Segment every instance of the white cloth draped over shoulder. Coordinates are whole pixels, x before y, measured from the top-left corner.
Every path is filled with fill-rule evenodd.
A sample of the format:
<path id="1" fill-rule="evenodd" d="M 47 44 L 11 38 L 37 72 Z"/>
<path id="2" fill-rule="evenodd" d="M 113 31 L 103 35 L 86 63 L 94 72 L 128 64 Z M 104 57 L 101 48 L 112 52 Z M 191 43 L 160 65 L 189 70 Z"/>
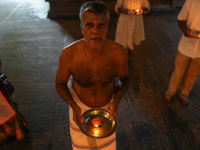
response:
<path id="1" fill-rule="evenodd" d="M 143 15 L 141 13 L 140 15 L 128 14 L 121 13 L 119 17 L 116 30 L 115 41 L 119 43 L 125 47 L 126 48 L 134 49 L 133 45 L 138 45 L 142 42 L 141 41 L 145 40 L 145 36 L 143 19 Z M 150 4 L 148 0 L 117 0 L 116 7 L 115 5 L 115 10 L 118 14 L 117 10 L 118 8 L 137 9 L 144 7 L 148 8 L 149 11 L 150 9 Z"/>
<path id="2" fill-rule="evenodd" d="M 79 128 L 73 120 L 73 111 L 71 107 L 69 109 L 70 131 L 72 143 L 73 150 L 98 150 L 116 150 L 116 133 L 114 133 L 110 136 L 105 138 L 94 138 L 87 136 L 81 132 L 80 128 Z M 72 96 L 74 100 L 81 109 L 82 111 L 82 113 L 91 108 L 87 106 L 83 103 L 81 101 L 78 97 L 73 88 L 73 79 L 71 78 L 68 83 L 68 87 Z M 108 107 L 108 105 L 104 106 L 106 107 L 101 107 L 107 109 Z"/>

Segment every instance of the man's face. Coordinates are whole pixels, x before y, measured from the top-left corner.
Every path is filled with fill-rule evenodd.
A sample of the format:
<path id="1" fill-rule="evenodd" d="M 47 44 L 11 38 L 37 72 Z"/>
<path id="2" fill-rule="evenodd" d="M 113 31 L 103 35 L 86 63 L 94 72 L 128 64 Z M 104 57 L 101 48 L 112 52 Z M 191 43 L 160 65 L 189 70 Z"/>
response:
<path id="1" fill-rule="evenodd" d="M 101 49 L 103 46 L 105 40 L 106 40 L 108 25 L 106 16 L 101 14 L 96 14 L 89 12 L 85 12 L 83 16 L 83 22 L 81 27 L 82 33 L 84 36 L 89 47 L 94 48 Z"/>

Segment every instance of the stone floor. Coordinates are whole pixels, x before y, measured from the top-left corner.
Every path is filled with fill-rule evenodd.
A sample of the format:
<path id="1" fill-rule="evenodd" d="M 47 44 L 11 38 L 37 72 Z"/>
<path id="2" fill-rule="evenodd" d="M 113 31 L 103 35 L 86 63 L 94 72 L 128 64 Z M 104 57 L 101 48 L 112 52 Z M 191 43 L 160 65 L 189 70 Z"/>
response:
<path id="1" fill-rule="evenodd" d="M 0 0 L 0 57 L 2 61 L 3 72 L 7 75 L 9 79 L 13 84 L 16 90 L 11 98 L 19 104 L 19 110 L 26 118 L 30 129 L 25 140 L 19 141 L 11 140 L 0 146 L 0 150 L 71 150 L 71 143 L 69 133 L 68 106 L 57 94 L 55 88 L 55 77 L 58 65 L 59 56 L 64 46 L 82 37 L 80 30 L 79 21 L 77 16 L 63 18 L 58 20 L 51 20 L 46 17 L 48 12 L 49 4 L 43 0 Z M 120 105 L 118 117 L 119 123 L 117 134 L 117 144 L 118 150 L 199 150 L 200 146 L 200 77 L 198 77 L 189 97 L 191 100 L 191 105 L 187 108 L 182 107 L 176 97 L 174 97 L 172 107 L 168 107 L 164 103 L 163 95 L 167 87 L 171 73 L 173 69 L 178 43 L 182 34 L 177 26 L 176 17 L 179 11 L 178 10 L 152 11 L 144 16 L 146 39 L 139 47 L 132 57 L 133 62 L 131 75 L 132 77 L 130 89 L 124 97 Z M 108 38 L 113 40 L 118 16 L 114 12 L 111 16 Z"/>

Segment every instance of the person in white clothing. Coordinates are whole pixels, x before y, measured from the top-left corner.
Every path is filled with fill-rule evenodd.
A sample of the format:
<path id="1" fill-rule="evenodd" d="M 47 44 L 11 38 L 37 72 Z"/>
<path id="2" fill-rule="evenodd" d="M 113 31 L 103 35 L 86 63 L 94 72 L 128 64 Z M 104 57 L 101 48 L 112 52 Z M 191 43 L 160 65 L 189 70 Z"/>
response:
<path id="1" fill-rule="evenodd" d="M 107 34 L 110 15 L 108 8 L 103 2 L 97 1 L 88 1 L 81 6 L 79 15 L 81 23 L 81 30 L 84 38 L 76 41 L 64 48 L 60 56 L 59 64 L 56 79 L 56 89 L 61 98 L 69 104 L 70 108 L 70 132 L 73 150 L 93 149 L 104 150 L 116 150 L 116 133 L 104 138 L 95 138 L 87 136 L 80 131 L 79 126 L 84 120 L 81 115 L 88 109 L 97 108 L 103 108 L 110 111 L 110 116 L 114 115 L 117 116 L 117 113 L 120 102 L 127 91 L 129 86 L 129 78 L 128 57 L 127 52 L 122 45 L 114 41 L 112 41 L 106 38 Z"/>
<path id="2" fill-rule="evenodd" d="M 117 0 L 117 2 L 115 6 L 115 11 L 120 15 L 118 19 L 116 30 L 115 39 L 115 41 L 121 44 L 122 45 L 128 50 L 129 54 L 131 54 L 131 52 L 136 50 L 137 46 L 141 43 L 141 41 L 145 40 L 144 26 L 143 19 L 143 13 L 145 13 L 149 12 L 150 8 L 150 4 L 148 0 Z"/>
<path id="3" fill-rule="evenodd" d="M 171 105 L 172 98 L 176 93 L 178 89 L 180 84 L 181 84 L 180 92 L 178 96 L 180 100 L 184 107 L 186 107 L 189 105 L 188 96 L 200 71 L 200 17 L 199 12 L 200 4 L 200 0 L 186 0 L 180 12 L 177 17 L 178 19 L 178 24 L 183 33 L 183 34 L 179 43 L 178 48 L 178 53 L 175 60 L 175 68 L 171 76 L 171 77 L 168 88 L 165 94 L 165 100 L 167 104 L 167 105 Z M 182 80 L 182 85 L 181 83 Z"/>

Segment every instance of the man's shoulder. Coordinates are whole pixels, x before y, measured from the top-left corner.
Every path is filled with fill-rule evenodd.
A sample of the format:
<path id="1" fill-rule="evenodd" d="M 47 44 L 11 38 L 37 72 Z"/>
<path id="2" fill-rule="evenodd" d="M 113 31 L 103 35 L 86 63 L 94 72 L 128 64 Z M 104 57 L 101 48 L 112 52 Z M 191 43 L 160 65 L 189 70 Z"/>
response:
<path id="1" fill-rule="evenodd" d="M 82 39 L 80 40 L 78 40 L 71 43 L 65 47 L 64 47 L 63 51 L 72 50 L 77 49 L 81 44 L 82 46 L 83 40 Z"/>
<path id="2" fill-rule="evenodd" d="M 187 6 L 190 7 L 190 5 L 198 5 L 200 1 L 200 0 L 185 0 L 185 4 L 189 5 Z"/>
<path id="3" fill-rule="evenodd" d="M 72 59 L 73 57 L 73 56 L 77 55 L 82 44 L 83 43 L 82 40 L 77 40 L 79 41 L 76 41 L 70 44 L 65 47 L 64 48 L 62 51 L 61 56 L 63 57 L 67 57 L 68 59 Z"/>
<path id="4" fill-rule="evenodd" d="M 110 47 L 121 50 L 124 50 L 124 47 L 120 44 L 116 42 L 111 40 L 107 40 L 107 46 Z"/>
<path id="5" fill-rule="evenodd" d="M 126 59 L 128 54 L 126 49 L 120 44 L 114 41 L 112 41 L 108 40 L 107 43 L 108 47 L 107 45 L 107 51 L 106 49 L 108 56 L 109 56 L 113 59 L 118 60 Z"/>
<path id="6" fill-rule="evenodd" d="M 116 53 L 126 53 L 126 49 L 120 44 L 116 42 L 111 40 L 107 40 L 107 48 L 111 51 L 109 52 Z"/>

